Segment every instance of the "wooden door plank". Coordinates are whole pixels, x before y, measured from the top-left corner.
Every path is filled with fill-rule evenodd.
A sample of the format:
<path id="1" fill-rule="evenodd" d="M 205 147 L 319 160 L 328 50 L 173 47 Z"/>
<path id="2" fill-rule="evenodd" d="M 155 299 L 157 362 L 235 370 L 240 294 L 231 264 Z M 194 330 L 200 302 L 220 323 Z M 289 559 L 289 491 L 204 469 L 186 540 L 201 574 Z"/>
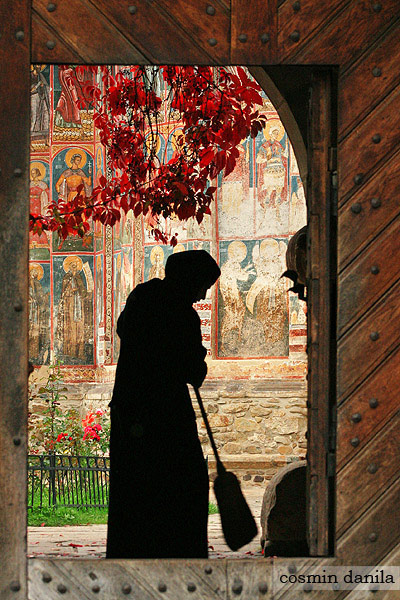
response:
<path id="1" fill-rule="evenodd" d="M 157 0 L 157 2 L 164 10 L 186 33 L 191 42 L 202 47 L 206 53 L 212 56 L 212 63 L 226 64 L 230 64 L 230 11 L 227 6 L 217 0 L 207 1 L 209 0 L 175 0 L 173 3 L 168 0 Z M 211 40 L 215 40 L 216 44 L 212 41 L 213 45 L 209 44 Z"/>
<path id="2" fill-rule="evenodd" d="M 335 225 L 332 221 L 332 213 L 330 203 L 330 175 L 328 171 L 328 152 L 331 136 L 330 78 L 322 72 L 313 76 L 309 134 L 309 185 L 307 190 L 309 221 L 310 253 L 308 263 L 308 393 L 309 408 L 308 413 L 308 489 L 309 495 L 308 508 L 309 538 L 310 554 L 315 555 L 326 555 L 329 550 L 330 499 L 326 468 L 326 462 L 329 449 L 329 434 L 330 412 L 334 401 L 335 391 L 333 385 L 333 365 L 335 348 L 331 341 L 333 289 L 329 274 L 336 271 L 331 240 Z"/>
<path id="3" fill-rule="evenodd" d="M 293 56 L 300 51 L 304 46 L 308 44 L 312 35 L 323 35 L 321 29 L 327 25 L 348 2 L 348 0 L 334 0 L 330 2 L 315 2 L 315 0 L 302 0 L 297 5 L 292 1 L 285 2 L 278 8 L 278 41 L 279 55 L 283 60 L 289 56 L 293 61 Z M 296 41 L 297 35 L 293 36 L 297 31 L 300 38 Z"/>
<path id="4" fill-rule="evenodd" d="M 343 201 L 349 193 L 354 193 L 361 185 L 374 176 L 374 172 L 379 165 L 388 159 L 389 155 L 396 151 L 400 144 L 400 131 L 398 127 L 398 116 L 400 109 L 400 86 L 386 97 L 384 102 L 377 106 L 367 118 L 340 143 L 339 148 L 340 159 L 347 167 L 340 171 L 339 191 Z"/>
<path id="5" fill-rule="evenodd" d="M 399 342 L 397 324 L 400 318 L 400 305 L 399 301 L 400 287 L 400 281 L 385 295 L 363 319 L 359 320 L 355 326 L 343 337 L 338 346 L 338 397 L 342 398 L 350 394 L 373 370 L 381 362 L 398 346 Z M 377 340 L 375 334 L 378 334 Z"/>
<path id="6" fill-rule="evenodd" d="M 63 593 L 69 598 L 76 600 L 84 600 L 95 597 L 104 600 L 115 598 L 130 597 L 142 600 L 155 600 L 159 599 L 172 600 L 189 597 L 195 599 L 220 600 L 226 598 L 226 561 L 182 560 L 56 560 L 29 559 L 29 600 L 43 600 L 43 598 L 57 598 Z M 60 592 L 59 586 L 64 586 L 64 592 Z"/>
<path id="7" fill-rule="evenodd" d="M 144 63 L 161 64 L 214 64 L 216 61 L 213 54 L 213 47 L 206 43 L 204 48 L 200 47 L 199 40 L 190 36 L 189 32 L 177 24 L 166 10 L 161 6 L 150 0 L 145 0 L 139 4 L 131 5 L 122 3 L 117 0 L 95 0 L 94 4 L 106 18 L 125 37 L 146 57 Z M 136 10 L 132 15 L 129 11 L 129 6 L 134 6 Z M 126 62 L 123 64 L 136 64 L 133 62 Z M 144 64 L 142 59 L 138 64 Z"/>
<path id="8" fill-rule="evenodd" d="M 339 140 L 348 134 L 349 129 L 358 123 L 393 89 L 398 85 L 400 78 L 398 67 L 400 60 L 400 46 L 397 42 L 400 34 L 399 30 L 400 24 L 396 22 L 388 34 L 383 36 L 376 45 L 367 53 L 349 70 L 342 73 L 339 79 L 339 83 L 341 100 L 339 110 Z M 381 72 L 381 76 L 374 76 L 373 71 L 377 67 Z"/>
<path id="9" fill-rule="evenodd" d="M 400 349 L 398 348 L 361 385 L 338 409 L 338 429 L 339 433 L 337 447 L 337 461 L 338 469 L 342 468 L 345 463 L 356 455 L 383 424 L 392 417 L 399 408 L 398 391 L 398 374 L 400 370 Z"/>
<path id="10" fill-rule="evenodd" d="M 338 539 L 337 548 L 337 557 L 343 560 L 349 565 L 377 565 L 400 540 L 400 520 L 392 517 L 400 513 L 400 482 L 398 478 L 382 495 L 346 533 Z M 338 494 L 343 490 L 338 486 Z"/>
<path id="11" fill-rule="evenodd" d="M 340 336 L 367 311 L 394 283 L 399 277 L 398 261 L 400 257 L 400 237 L 399 232 L 400 220 L 398 216 L 357 258 L 354 262 L 349 265 L 339 276 L 339 297 L 338 330 Z"/>
<path id="12" fill-rule="evenodd" d="M 337 531 L 339 535 L 355 521 L 359 513 L 372 503 L 373 499 L 381 494 L 383 489 L 389 485 L 391 481 L 399 475 L 400 471 L 399 450 L 400 428 L 400 411 L 398 411 L 388 423 L 337 475 L 337 484 L 338 490 L 336 520 Z"/>
<path id="13" fill-rule="evenodd" d="M 249 3 L 248 0 L 231 0 L 231 37 L 230 41 L 231 51 L 230 60 L 233 65 L 257 65 L 269 64 L 276 61 L 277 19 L 277 5 L 276 0 L 253 0 Z"/>
<path id="14" fill-rule="evenodd" d="M 272 578 L 272 565 L 266 560 L 259 561 L 251 560 L 226 560 L 227 572 L 227 600 L 233 600 L 240 597 L 241 600 L 254 600 L 273 599 Z"/>
<path id="15" fill-rule="evenodd" d="M 400 193 L 400 152 L 398 152 L 385 163 L 381 170 L 346 203 L 339 209 L 338 230 L 338 264 L 339 272 L 343 270 L 354 257 L 362 251 L 400 212 L 400 206 L 398 200 Z"/>
<path id="16" fill-rule="evenodd" d="M 112 23 L 103 16 L 91 3 L 84 0 L 68 0 L 68 2 L 60 2 L 56 4 L 56 10 L 52 12 L 47 11 L 48 0 L 33 0 L 33 10 L 38 13 L 51 29 L 57 32 L 66 45 L 83 58 L 86 63 L 93 64 L 142 64 L 148 62 L 142 53 L 115 28 Z M 37 58 L 32 56 L 33 62 L 37 62 Z"/>
<path id="17" fill-rule="evenodd" d="M 295 574 L 297 578 L 302 575 L 306 576 L 311 575 L 323 574 L 326 567 L 337 566 L 339 563 L 336 558 L 325 557 L 323 558 L 283 558 L 275 557 L 273 563 L 273 596 L 274 600 L 298 600 L 309 597 L 321 600 L 333 600 L 340 599 L 339 592 L 334 592 L 329 590 L 317 591 L 313 591 L 307 588 L 304 591 L 304 584 L 300 582 L 292 583 L 288 582 L 289 576 Z"/>
<path id="18" fill-rule="evenodd" d="M 0 7 L 0 18 L 3 25 L 0 43 L 0 85 L 2 92 L 0 116 L 0 127 L 2 139 L 0 194 L 1 219 L 0 226 L 0 270 L 1 274 L 0 297 L 0 458 L 0 597 L 4 600 L 26 597 L 26 489 L 27 473 L 26 464 L 27 442 L 28 316 L 28 248 L 30 94 L 30 1 L 17 0 L 12 4 L 1 2 Z"/>
<path id="19" fill-rule="evenodd" d="M 60 36 L 53 30 L 47 24 L 38 13 L 32 12 L 32 47 L 31 51 L 32 59 L 35 63 L 41 64 L 47 62 L 72 64 L 83 63 L 84 59 L 76 49 L 70 48 Z"/>
<path id="20" fill-rule="evenodd" d="M 338 13 L 336 18 L 307 44 L 297 52 L 293 50 L 289 57 L 285 58 L 284 63 L 301 64 L 312 64 L 339 65 L 344 68 L 364 52 L 387 27 L 399 17 L 400 11 L 398 0 L 388 0 L 382 4 L 379 12 L 374 12 L 373 3 L 368 0 L 355 0 L 347 3 L 345 9 Z"/>

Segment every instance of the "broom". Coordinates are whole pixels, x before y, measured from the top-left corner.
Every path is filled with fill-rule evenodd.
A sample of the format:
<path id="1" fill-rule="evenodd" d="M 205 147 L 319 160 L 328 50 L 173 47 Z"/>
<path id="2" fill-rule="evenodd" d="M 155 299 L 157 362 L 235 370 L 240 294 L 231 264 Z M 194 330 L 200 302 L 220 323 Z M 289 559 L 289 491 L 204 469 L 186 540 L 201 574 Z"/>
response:
<path id="1" fill-rule="evenodd" d="M 195 392 L 200 409 L 207 431 L 216 460 L 217 470 L 217 476 L 214 482 L 214 491 L 218 505 L 223 533 L 227 544 L 232 551 L 235 551 L 247 544 L 254 538 L 257 533 L 257 527 L 253 516 L 241 490 L 240 484 L 236 476 L 232 472 L 228 472 L 225 468 L 219 457 L 213 436 L 198 388 L 194 387 Z"/>

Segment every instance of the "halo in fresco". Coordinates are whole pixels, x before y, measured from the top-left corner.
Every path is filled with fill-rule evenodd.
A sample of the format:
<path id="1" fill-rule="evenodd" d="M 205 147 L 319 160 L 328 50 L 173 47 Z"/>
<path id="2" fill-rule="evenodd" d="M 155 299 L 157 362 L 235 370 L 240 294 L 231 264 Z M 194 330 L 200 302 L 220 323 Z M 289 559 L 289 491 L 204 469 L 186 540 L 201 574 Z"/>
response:
<path id="1" fill-rule="evenodd" d="M 30 263 L 29 267 L 29 271 L 30 275 L 33 271 L 36 271 L 38 275 L 37 276 L 38 281 L 42 280 L 44 273 L 44 271 L 42 265 L 38 263 Z"/>
<path id="2" fill-rule="evenodd" d="M 159 246 L 155 246 L 151 251 L 150 256 L 150 260 L 153 266 L 156 262 L 158 257 L 162 262 L 164 259 L 164 253 L 163 249 Z"/>
<path id="3" fill-rule="evenodd" d="M 282 123 L 279 119 L 269 119 L 263 131 L 265 139 L 268 140 L 273 139 L 272 132 L 277 131 L 276 139 L 281 140 L 285 134 L 285 130 Z"/>
<path id="4" fill-rule="evenodd" d="M 228 249 L 228 257 L 231 259 L 238 260 L 236 261 L 242 262 L 246 256 L 247 254 L 247 250 L 246 246 L 243 241 L 234 241 L 229 244 Z"/>
<path id="5" fill-rule="evenodd" d="M 33 169 L 38 169 L 40 173 L 40 176 L 38 176 L 38 180 L 43 180 L 46 176 L 46 170 L 45 166 L 42 162 L 36 161 L 32 161 L 30 164 L 30 171 L 32 172 Z"/>
<path id="6" fill-rule="evenodd" d="M 66 152 L 65 159 L 66 164 L 70 167 L 72 166 L 72 160 L 73 156 L 78 155 L 81 157 L 80 169 L 84 167 L 87 161 L 87 157 L 86 152 L 79 148 L 71 148 Z"/>
<path id="7" fill-rule="evenodd" d="M 63 262 L 63 268 L 66 273 L 70 270 L 70 268 L 71 264 L 76 263 L 78 267 L 77 271 L 81 271 L 83 267 L 83 263 L 80 257 L 79 256 L 71 255 L 66 258 Z"/>

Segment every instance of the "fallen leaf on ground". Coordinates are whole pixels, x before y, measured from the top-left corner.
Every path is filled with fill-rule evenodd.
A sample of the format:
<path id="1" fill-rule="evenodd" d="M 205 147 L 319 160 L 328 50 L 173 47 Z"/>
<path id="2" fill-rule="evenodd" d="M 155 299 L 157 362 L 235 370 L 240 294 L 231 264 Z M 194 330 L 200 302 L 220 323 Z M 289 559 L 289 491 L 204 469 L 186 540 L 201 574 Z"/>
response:
<path id="1" fill-rule="evenodd" d="M 75 548 L 79 547 L 83 547 L 83 545 L 81 544 L 70 543 L 67 545 Z"/>

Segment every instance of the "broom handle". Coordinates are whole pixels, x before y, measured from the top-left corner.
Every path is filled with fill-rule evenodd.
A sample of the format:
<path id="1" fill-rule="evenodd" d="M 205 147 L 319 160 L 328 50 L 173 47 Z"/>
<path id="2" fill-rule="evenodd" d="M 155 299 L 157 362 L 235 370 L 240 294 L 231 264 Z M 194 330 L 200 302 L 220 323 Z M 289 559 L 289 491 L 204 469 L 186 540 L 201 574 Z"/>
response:
<path id="1" fill-rule="evenodd" d="M 198 387 L 193 386 L 196 396 L 205 425 L 216 460 L 218 475 L 225 471 L 225 467 L 220 459 L 215 443 L 213 435 L 208 420 L 200 394 Z"/>

